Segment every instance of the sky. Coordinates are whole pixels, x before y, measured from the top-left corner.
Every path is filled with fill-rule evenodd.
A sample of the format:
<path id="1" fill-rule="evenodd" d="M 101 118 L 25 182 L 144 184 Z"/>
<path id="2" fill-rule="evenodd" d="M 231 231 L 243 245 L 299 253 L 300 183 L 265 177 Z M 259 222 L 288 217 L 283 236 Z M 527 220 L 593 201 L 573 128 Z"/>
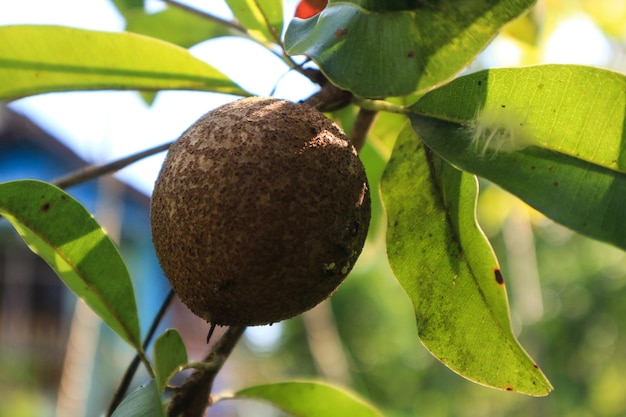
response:
<path id="1" fill-rule="evenodd" d="M 11 108 L 32 118 L 43 127 L 65 142 L 81 156 L 93 163 L 107 162 L 175 139 L 190 125 L 206 112 L 238 97 L 202 92 L 168 91 L 159 93 L 151 106 L 146 105 L 135 91 L 107 91 L 103 92 L 78 92 L 43 94 L 10 102 Z M 232 38 L 225 38 L 202 43 L 192 48 L 192 53 L 230 76 L 245 89 L 257 95 L 269 95 L 276 86 L 276 97 L 299 100 L 313 93 L 316 87 L 294 71 L 287 73 L 288 68 L 283 62 L 251 41 Z M 105 31 L 120 31 L 124 29 L 124 21 L 108 0 L 22 0 L 18 1 L 0 0 L 0 25 L 19 24 L 54 24 Z M 134 164 L 120 173 L 123 179 L 146 193 L 150 193 L 165 155 L 163 153 Z M 224 17 L 231 17 L 224 1 L 194 0 L 186 3 Z M 149 0 L 145 6 L 150 10 L 158 10 L 163 4 L 157 0 Z M 255 73 L 249 71 L 251 62 L 255 63 Z M 205 7 L 210 3 L 210 10 Z"/>
<path id="2" fill-rule="evenodd" d="M 8 104 L 13 109 L 27 116 L 61 140 L 90 163 L 103 163 L 174 140 L 203 114 L 220 105 L 236 100 L 238 97 L 204 92 L 172 91 L 160 92 L 151 106 L 146 105 L 137 93 L 132 91 L 107 91 L 103 92 L 76 92 L 43 94 L 14 101 Z M 269 95 L 275 87 L 275 96 L 292 100 L 299 100 L 312 94 L 317 88 L 305 78 L 291 70 L 278 58 L 250 41 L 233 38 L 226 38 L 203 43 L 192 48 L 191 52 L 231 77 L 249 92 L 258 95 Z M 0 0 L 0 25 L 21 24 L 51 24 L 106 31 L 120 31 L 124 29 L 124 21 L 108 0 Z M 146 194 L 150 194 L 165 156 L 164 152 L 136 163 L 116 174 L 122 179 Z M 261 351 L 271 349 L 279 340 L 283 325 L 278 323 L 272 326 L 251 327 L 246 333 L 246 340 L 252 348 Z M 185 3 L 223 17 L 233 17 L 222 0 L 187 0 Z M 147 0 L 146 8 L 155 12 L 164 6 L 159 0 Z M 292 17 L 296 2 L 291 0 L 284 13 Z M 254 73 L 249 70 L 254 62 Z"/>
<path id="3" fill-rule="evenodd" d="M 153 105 L 148 107 L 134 91 L 109 91 L 105 92 L 81 92 L 45 94 L 21 99 L 10 103 L 11 108 L 32 118 L 50 132 L 64 141 L 82 157 L 93 163 L 102 163 L 176 139 L 183 131 L 203 114 L 219 105 L 232 101 L 237 97 L 201 92 L 168 91 L 159 93 Z M 296 72 L 290 72 L 281 60 L 248 40 L 230 38 L 223 38 L 202 43 L 192 48 L 192 53 L 208 62 L 229 76 L 254 95 L 269 95 L 276 87 L 275 96 L 292 100 L 300 100 L 313 93 L 316 87 Z M 19 24 L 54 24 L 105 31 L 120 31 L 124 29 L 124 21 L 108 0 L 22 0 L 16 1 L 0 0 L 0 25 Z M 544 60 L 548 62 L 595 64 L 602 65 L 608 58 L 608 42 L 587 17 L 574 15 L 558 27 L 546 46 Z M 121 178 L 146 193 L 150 193 L 164 157 L 163 153 L 134 164 L 120 173 Z M 497 40 L 484 53 L 484 63 L 489 66 L 517 65 L 519 58 L 517 50 L 504 40 Z M 223 0 L 186 0 L 185 3 L 224 17 L 231 17 L 230 13 Z M 164 6 L 160 0 L 146 0 L 146 9 L 156 11 Z M 292 17 L 296 0 L 289 0 L 285 13 Z"/>

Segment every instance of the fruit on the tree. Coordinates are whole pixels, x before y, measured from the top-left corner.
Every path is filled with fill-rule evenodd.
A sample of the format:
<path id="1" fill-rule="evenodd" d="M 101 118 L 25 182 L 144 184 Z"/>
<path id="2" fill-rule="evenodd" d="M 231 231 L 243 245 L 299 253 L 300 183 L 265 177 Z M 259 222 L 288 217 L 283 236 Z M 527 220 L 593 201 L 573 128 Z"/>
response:
<path id="1" fill-rule="evenodd" d="M 151 205 L 152 238 L 161 265 L 179 298 L 196 315 L 217 325 L 261 325 L 286 319 L 308 310 L 329 296 L 352 269 L 363 247 L 370 219 L 370 196 L 364 168 L 355 150 L 338 126 L 312 107 L 277 99 L 256 97 L 242 99 L 209 112 L 188 129 L 170 148 L 154 188 Z"/>

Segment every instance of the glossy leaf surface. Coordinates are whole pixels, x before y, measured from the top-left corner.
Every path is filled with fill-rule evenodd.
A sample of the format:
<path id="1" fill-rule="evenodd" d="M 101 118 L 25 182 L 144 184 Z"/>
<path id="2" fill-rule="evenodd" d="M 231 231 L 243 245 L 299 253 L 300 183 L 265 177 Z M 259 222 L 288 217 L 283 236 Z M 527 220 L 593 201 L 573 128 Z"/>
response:
<path id="1" fill-rule="evenodd" d="M 50 265 L 68 287 L 94 311 L 112 330 L 138 350 L 142 352 L 139 324 L 133 288 L 127 268 L 117 248 L 93 217 L 78 201 L 60 189 L 48 183 L 32 180 L 18 180 L 0 184 L 0 215 L 10 222 L 30 248 Z"/>
<path id="2" fill-rule="evenodd" d="M 187 50 L 160 40 L 130 33 L 113 33 L 54 26 L 24 26 L 0 26 L 0 100 L 10 100 L 41 93 L 62 91 L 111 89 L 118 90 L 134 89 L 151 91 L 169 89 L 198 90 L 245 96 L 249 95 L 222 73 L 190 54 Z"/>
<path id="3" fill-rule="evenodd" d="M 408 125 L 398 139 L 382 179 L 381 190 L 388 217 L 387 246 L 389 261 L 393 271 L 414 305 L 417 321 L 418 335 L 428 350 L 449 368 L 472 381 L 499 389 L 534 395 L 545 395 L 551 390 L 551 386 L 539 369 L 519 345 L 511 330 L 507 298 L 503 278 L 491 248 L 475 221 L 474 210 L 477 192 L 477 182 L 474 176 L 459 171 L 426 149 Z"/>
<path id="4" fill-rule="evenodd" d="M 279 43 L 282 34 L 283 22 L 283 13 L 282 0 L 225 0 L 236 18 L 247 31 L 250 36 L 263 43 Z"/>
<path id="5" fill-rule="evenodd" d="M 276 383 L 251 387 L 238 391 L 233 398 L 247 398 L 260 400 L 268 402 L 291 415 L 298 417 L 382 417 L 381 413 L 371 405 L 344 389 L 324 383 L 309 381 L 294 381 L 290 382 Z"/>
<path id="6" fill-rule="evenodd" d="M 170 378 L 180 371 L 182 366 L 187 363 L 187 355 L 186 348 L 179 333 L 174 329 L 168 329 L 156 339 L 154 347 L 154 364 L 157 389 L 159 393 L 163 393 L 166 385 Z"/>
<path id="7" fill-rule="evenodd" d="M 626 136 L 626 76 L 597 68 L 569 65 L 546 65 L 531 67 L 487 70 L 461 77 L 447 85 L 427 94 L 410 108 L 413 127 L 427 145 L 454 165 L 488 179 L 514 194 L 552 219 L 578 232 L 626 249 Z"/>
<path id="8" fill-rule="evenodd" d="M 308 55 L 316 62 L 324 73 L 334 84 L 359 96 L 368 97 L 398 96 L 426 90 L 451 78 L 469 63 L 493 38 L 501 27 L 527 10 L 535 0 L 494 0 L 478 2 L 447 0 L 432 2 L 417 1 L 387 2 L 373 1 L 333 1 L 319 14 L 307 20 L 295 19 L 289 25 L 285 39 L 286 52 L 292 55 Z"/>

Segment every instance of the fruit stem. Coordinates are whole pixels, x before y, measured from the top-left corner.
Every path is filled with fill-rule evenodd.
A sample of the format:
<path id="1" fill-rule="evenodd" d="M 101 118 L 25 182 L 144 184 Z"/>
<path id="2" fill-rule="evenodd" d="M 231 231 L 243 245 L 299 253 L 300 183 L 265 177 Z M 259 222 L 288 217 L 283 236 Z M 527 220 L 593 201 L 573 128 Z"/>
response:
<path id="1" fill-rule="evenodd" d="M 327 81 L 322 81 L 322 88 L 317 92 L 302 102 L 314 108 L 321 112 L 328 112 L 337 110 L 350 104 L 352 97 L 351 93 L 338 87 Z"/>
<path id="2" fill-rule="evenodd" d="M 358 153 L 363 146 L 370 130 L 373 124 L 376 119 L 378 112 L 361 108 L 358 113 L 350 133 L 350 140 L 352 144 L 356 149 Z"/>
<path id="3" fill-rule="evenodd" d="M 176 392 L 169 405 L 167 415 L 170 417 L 176 417 L 180 416 L 189 417 L 202 417 L 207 407 L 211 405 L 211 399 L 209 395 L 215 378 L 218 373 L 233 350 L 239 339 L 243 334 L 246 328 L 245 326 L 231 326 L 224 334 L 214 346 L 205 358 L 203 366 L 196 363 L 190 363 L 189 366 L 197 369 Z"/>

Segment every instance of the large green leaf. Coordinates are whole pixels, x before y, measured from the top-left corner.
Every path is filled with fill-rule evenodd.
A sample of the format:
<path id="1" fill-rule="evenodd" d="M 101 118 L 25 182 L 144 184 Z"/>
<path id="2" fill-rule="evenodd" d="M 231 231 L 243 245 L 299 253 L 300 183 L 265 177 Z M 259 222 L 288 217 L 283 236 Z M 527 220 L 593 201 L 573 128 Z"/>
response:
<path id="1" fill-rule="evenodd" d="M 187 50 L 159 40 L 131 33 L 113 33 L 54 26 L 0 26 L 0 99 L 9 100 L 40 93 L 60 91 L 84 90 L 121 89 L 158 90 L 173 89 L 202 90 L 244 96 L 248 94 L 223 74 L 208 64 L 192 56 Z"/>
<path id="2" fill-rule="evenodd" d="M 449 84 L 427 94 L 410 108 L 413 127 L 427 145 L 454 165 L 495 182 L 556 221 L 581 233 L 626 249 L 626 117 L 626 77 L 610 71 L 582 66 L 546 65 L 533 67 L 488 70 L 461 77 Z"/>
<path id="3" fill-rule="evenodd" d="M 147 13 L 142 9 L 134 9 L 126 12 L 125 16 L 127 23 L 126 30 L 130 32 L 137 33 L 157 38 L 186 48 L 194 45 L 200 42 L 222 36 L 233 35 L 232 31 L 225 26 L 197 15 L 185 10 L 174 7 L 170 7 L 157 13 Z"/>
<path id="4" fill-rule="evenodd" d="M 267 401 L 282 410 L 296 417 L 382 417 L 380 411 L 348 391 L 325 383 L 309 381 L 291 381 L 250 387 L 239 391 L 235 394 L 234 398 L 247 398 Z"/>
<path id="5" fill-rule="evenodd" d="M 141 352 L 140 330 L 133 288 L 127 268 L 116 247 L 96 221 L 80 203 L 62 190 L 50 184 L 33 180 L 18 180 L 0 184 L 0 215 L 10 222 L 30 248 L 50 265 L 69 288 L 81 299 L 117 334 Z"/>
<path id="6" fill-rule="evenodd" d="M 159 393 L 154 380 L 150 380 L 147 384 L 141 386 L 127 396 L 120 404 L 113 413 L 111 417 L 165 417 Z"/>
<path id="7" fill-rule="evenodd" d="M 474 213 L 477 190 L 477 182 L 474 176 L 459 171 L 425 148 L 408 125 L 399 136 L 381 182 L 381 190 L 388 217 L 387 246 L 389 262 L 395 275 L 414 304 L 419 336 L 425 346 L 442 362 L 456 372 L 473 381 L 496 388 L 534 395 L 546 395 L 552 387 L 537 366 L 519 345 L 512 332 L 504 283 L 498 264 L 489 244 L 476 223 Z"/>
<path id="8" fill-rule="evenodd" d="M 265 44 L 279 43 L 282 34 L 283 22 L 283 13 L 282 0 L 226 0 L 226 1 L 234 15 L 251 37 Z"/>
<path id="9" fill-rule="evenodd" d="M 319 14 L 308 20 L 294 19 L 289 25 L 285 39 L 286 51 L 290 54 L 305 54 L 311 57 L 333 83 L 359 96 L 370 97 L 398 96 L 426 90 L 451 78 L 469 63 L 493 38 L 502 26 L 528 9 L 536 0 L 506 0 L 468 1 L 444 0 L 435 2 L 413 1 L 400 2 L 402 10 L 398 10 L 398 3 L 378 1 L 359 2 L 333 1 Z"/>
<path id="10" fill-rule="evenodd" d="M 174 329 L 168 329 L 156 339 L 154 347 L 154 366 L 157 389 L 159 393 L 163 393 L 165 387 L 170 378 L 180 371 L 183 365 L 187 363 L 187 354 L 185 346 L 178 332 Z"/>

